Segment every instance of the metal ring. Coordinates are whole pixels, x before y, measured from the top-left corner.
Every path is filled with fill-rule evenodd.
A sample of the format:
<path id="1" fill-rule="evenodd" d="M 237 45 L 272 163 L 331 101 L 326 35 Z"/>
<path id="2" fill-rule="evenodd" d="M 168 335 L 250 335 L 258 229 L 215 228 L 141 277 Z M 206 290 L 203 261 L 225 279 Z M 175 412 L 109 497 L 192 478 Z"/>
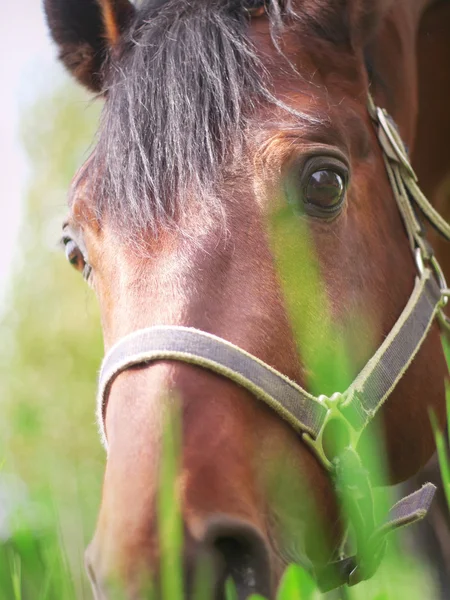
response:
<path id="1" fill-rule="evenodd" d="M 441 267 L 435 256 L 430 257 L 430 263 L 433 268 L 437 278 L 440 288 L 443 300 L 442 307 L 444 307 L 447 305 L 450 295 L 450 290 L 447 285 L 445 277 Z"/>
<path id="2" fill-rule="evenodd" d="M 433 254 L 427 261 L 432 268 L 437 279 L 441 293 L 442 299 L 442 307 L 446 306 L 450 297 L 450 289 L 449 289 L 446 281 L 445 276 L 441 267 L 435 256 Z M 422 251 L 420 247 L 417 247 L 415 253 L 415 258 L 418 271 L 421 277 L 423 275 L 425 267 L 425 263 Z"/>
<path id="3" fill-rule="evenodd" d="M 425 266 L 422 251 L 420 247 L 417 247 L 415 251 L 415 260 L 418 271 L 420 276 L 422 276 L 424 272 Z"/>

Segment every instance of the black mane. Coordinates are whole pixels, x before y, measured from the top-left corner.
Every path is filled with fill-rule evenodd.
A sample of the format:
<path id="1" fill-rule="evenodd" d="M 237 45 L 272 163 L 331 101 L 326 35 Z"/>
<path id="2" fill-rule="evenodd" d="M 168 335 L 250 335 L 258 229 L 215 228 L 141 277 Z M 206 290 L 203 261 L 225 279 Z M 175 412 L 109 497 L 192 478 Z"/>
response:
<path id="1" fill-rule="evenodd" d="M 185 206 L 188 198 L 195 198 L 212 209 L 220 207 L 217 192 L 225 164 L 238 159 L 244 145 L 246 123 L 261 100 L 281 105 L 273 96 L 264 70 L 248 38 L 249 19 L 242 0 L 146 0 L 138 11 L 115 62 L 111 62 L 107 87 L 107 97 L 96 150 L 98 179 L 95 194 L 99 217 L 107 211 L 118 231 L 132 238 L 144 231 L 156 231 L 157 225 L 173 223 Z M 270 17 L 272 35 L 275 44 L 286 17 L 292 17 L 287 0 L 271 0 Z"/>

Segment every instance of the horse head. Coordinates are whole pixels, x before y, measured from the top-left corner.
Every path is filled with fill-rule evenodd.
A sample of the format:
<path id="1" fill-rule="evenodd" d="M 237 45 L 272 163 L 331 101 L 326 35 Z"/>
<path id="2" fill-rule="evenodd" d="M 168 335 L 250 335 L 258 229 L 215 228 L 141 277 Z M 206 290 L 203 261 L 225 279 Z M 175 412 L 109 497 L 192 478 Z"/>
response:
<path id="1" fill-rule="evenodd" d="M 369 93 L 368 54 L 393 3 L 388 0 L 289 0 L 149 0 L 136 7 L 127 0 L 44 0 L 49 24 L 64 64 L 79 81 L 105 100 L 96 148 L 73 180 L 64 235 L 67 256 L 94 289 L 100 305 L 106 351 L 132 332 L 154 326 L 186 326 L 224 339 L 306 389 L 325 394 L 344 391 L 394 326 L 413 290 L 416 266 L 393 192 L 368 104 Z M 162 553 L 158 522 L 158 492 L 168 409 L 176 406 L 180 422 L 180 464 L 173 483 L 183 527 L 183 565 L 187 589 L 192 589 L 196 566 L 203 556 L 213 565 L 212 590 L 222 599 L 224 581 L 230 574 L 236 582 L 240 599 L 255 591 L 271 597 L 286 563 L 297 560 L 308 567 L 328 562 L 341 542 L 342 530 L 336 496 L 330 476 L 295 430 L 242 385 L 200 366 L 163 358 L 122 370 L 111 385 L 99 417 L 108 447 L 102 502 L 96 532 L 86 557 L 97 598 L 109 598 L 111 582 L 118 579 L 129 598 L 141 597 L 146 576 L 158 576 Z M 435 325 L 376 420 L 384 433 L 392 482 L 406 479 L 428 460 L 435 446 L 427 412 L 431 406 L 444 419 L 442 376 L 446 368 Z M 401 132 L 411 143 L 413 103 L 399 107 Z"/>

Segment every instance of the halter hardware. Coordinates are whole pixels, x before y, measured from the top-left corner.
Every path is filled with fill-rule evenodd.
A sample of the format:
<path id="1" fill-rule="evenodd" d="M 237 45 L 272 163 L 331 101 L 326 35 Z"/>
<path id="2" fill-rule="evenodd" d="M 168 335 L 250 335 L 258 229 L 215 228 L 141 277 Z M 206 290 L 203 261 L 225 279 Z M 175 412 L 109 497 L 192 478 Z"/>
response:
<path id="1" fill-rule="evenodd" d="M 418 276 L 407 305 L 375 354 L 344 393 L 315 397 L 282 374 L 254 356 L 223 339 L 197 329 L 174 326 L 156 326 L 134 332 L 120 340 L 106 355 L 100 372 L 97 416 L 103 443 L 107 447 L 104 423 L 105 410 L 110 389 L 117 375 L 135 365 L 150 363 L 157 360 L 172 360 L 196 365 L 229 379 L 246 389 L 255 397 L 264 402 L 295 429 L 332 477 L 338 494 L 344 494 L 354 504 L 356 530 L 364 531 L 357 540 L 357 554 L 328 564 L 314 572 L 321 591 L 328 591 L 344 584 L 353 585 L 372 576 L 382 559 L 386 534 L 399 527 L 418 521 L 425 516 L 431 504 L 436 488 L 430 483 L 395 504 L 383 525 L 376 524 L 373 507 L 372 488 L 369 474 L 362 464 L 357 451 L 360 437 L 411 364 L 435 319 L 444 327 L 450 327 L 450 323 L 443 310 L 450 296 L 450 291 L 441 268 L 424 236 L 424 229 L 417 215 L 418 209 L 442 236 L 450 241 L 450 227 L 425 198 L 417 184 L 417 178 L 395 124 L 386 111 L 376 106 L 369 96 L 368 108 L 378 135 L 388 176 L 405 228 L 417 266 Z M 356 483 L 347 484 L 341 475 L 350 469 L 356 473 Z M 341 441 L 336 445 L 332 429 L 339 430 Z"/>
<path id="2" fill-rule="evenodd" d="M 342 438 L 342 442 L 338 444 L 341 450 L 347 446 L 356 450 L 362 431 L 355 429 L 347 418 L 341 411 L 341 407 L 345 402 L 345 396 L 338 392 L 329 397 L 322 395 L 317 398 L 317 401 L 323 405 L 327 410 L 323 423 L 316 437 L 312 437 L 309 433 L 303 433 L 302 438 L 311 449 L 323 465 L 330 471 L 333 469 L 333 462 L 339 454 L 339 451 L 333 451 L 332 447 L 335 440 L 327 438 L 336 436 L 336 424 L 341 430 L 337 432 L 337 436 Z M 335 429 L 330 431 L 332 423 Z"/>
<path id="3" fill-rule="evenodd" d="M 420 276 L 423 276 L 426 262 L 431 267 L 438 282 L 442 296 L 441 305 L 441 310 L 447 306 L 450 295 L 450 290 L 448 287 L 445 276 L 441 267 L 435 256 L 433 254 L 428 258 L 424 258 L 421 248 L 417 247 L 415 253 L 416 265 Z"/>
<path id="4" fill-rule="evenodd" d="M 405 148 L 398 135 L 394 135 L 394 130 L 397 134 L 395 123 L 386 110 L 375 106 L 372 101 L 372 107 L 370 104 L 372 99 L 369 99 L 369 111 L 373 119 L 379 123 L 381 129 L 379 133 L 379 138 L 381 138 L 383 133 L 388 141 L 389 145 L 388 145 L 380 139 L 380 141 L 387 156 L 391 158 L 395 157 L 401 164 L 412 179 L 416 182 L 419 180 L 411 164 Z"/>

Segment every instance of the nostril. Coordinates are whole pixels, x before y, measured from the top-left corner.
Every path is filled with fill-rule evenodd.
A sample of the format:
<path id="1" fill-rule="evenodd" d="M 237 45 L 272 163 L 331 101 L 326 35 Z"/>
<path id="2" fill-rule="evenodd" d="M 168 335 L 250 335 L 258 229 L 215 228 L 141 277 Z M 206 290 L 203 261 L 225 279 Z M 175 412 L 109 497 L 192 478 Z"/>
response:
<path id="1" fill-rule="evenodd" d="M 271 592 L 269 554 L 266 542 L 256 528 L 245 522 L 224 517 L 220 517 L 210 521 L 207 531 L 205 542 L 218 558 L 220 563 L 220 591 L 219 598 L 223 597 L 224 582 L 231 577 L 236 587 L 238 600 L 245 600 L 252 594 L 261 594 L 269 599 Z"/>
<path id="2" fill-rule="evenodd" d="M 248 596 L 248 592 L 255 593 L 259 591 L 257 581 L 259 569 L 257 563 L 254 559 L 252 549 L 245 541 L 236 539 L 231 537 L 218 538 L 215 543 L 215 547 L 223 560 L 224 570 L 223 576 L 226 581 L 230 576 L 238 589 L 238 595 L 240 598 L 239 588 L 244 588 L 246 599 Z"/>

